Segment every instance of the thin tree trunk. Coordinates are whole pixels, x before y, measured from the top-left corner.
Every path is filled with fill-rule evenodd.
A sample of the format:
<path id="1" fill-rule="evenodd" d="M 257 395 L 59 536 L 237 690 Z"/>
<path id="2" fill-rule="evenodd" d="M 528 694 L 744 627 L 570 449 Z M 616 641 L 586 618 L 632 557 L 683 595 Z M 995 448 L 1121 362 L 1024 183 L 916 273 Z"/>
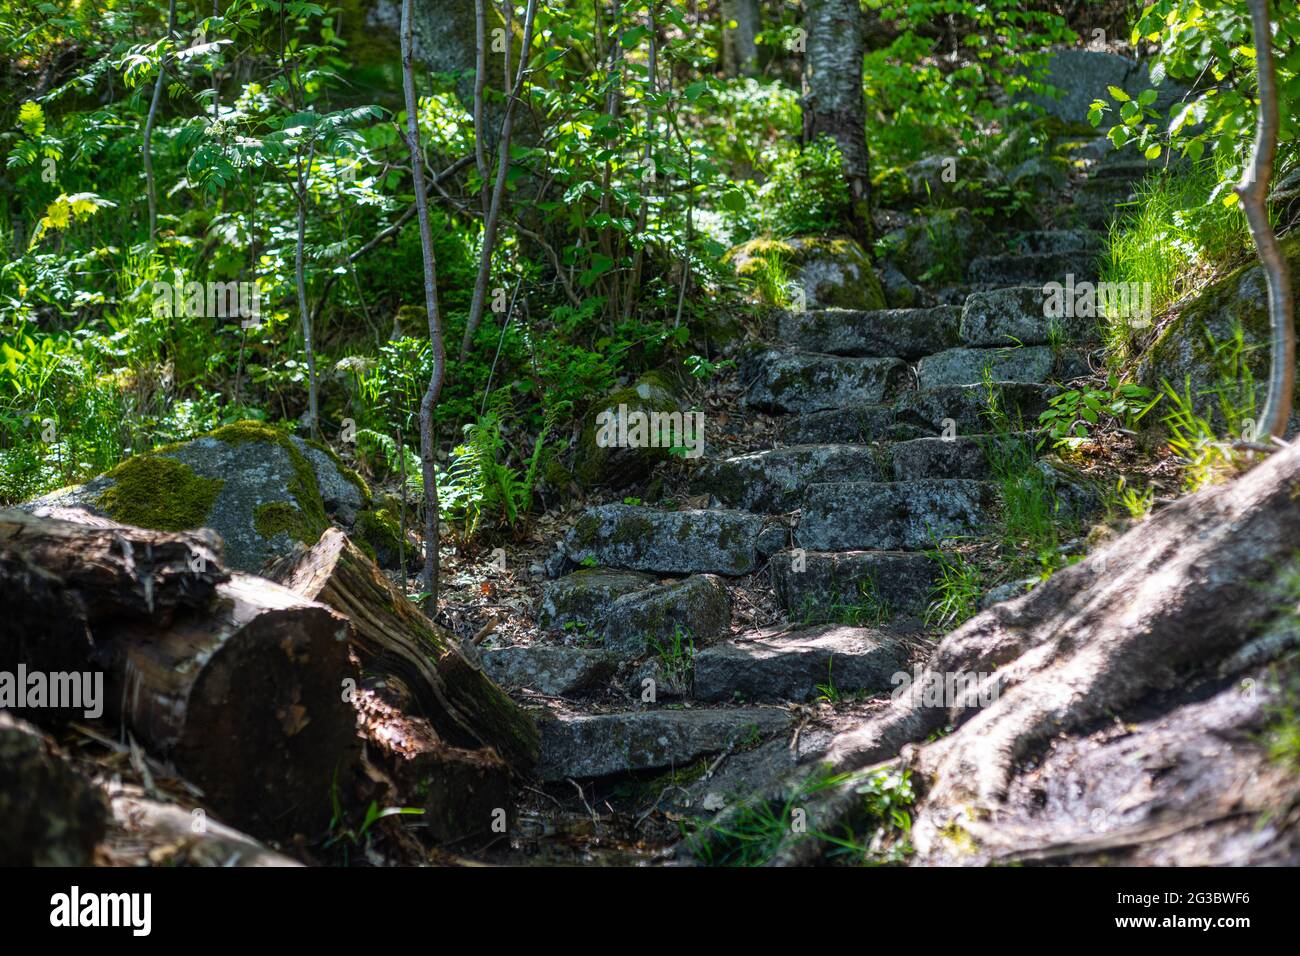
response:
<path id="1" fill-rule="evenodd" d="M 755 76 L 758 72 L 758 55 L 756 41 L 757 35 L 761 29 L 761 16 L 758 0 L 721 0 L 720 6 L 723 35 L 723 54 L 724 70 L 727 76 Z"/>
<path id="2" fill-rule="evenodd" d="M 485 312 L 487 289 L 506 184 L 510 166 L 510 146 L 515 109 L 518 102 L 526 75 L 537 3 L 533 0 L 529 0 L 526 11 L 520 58 L 513 87 L 509 92 L 498 147 L 497 175 L 484 223 L 484 232 L 478 273 L 460 354 L 461 362 L 467 358 L 475 334 Z M 476 140 L 481 140 L 482 128 L 476 128 Z M 480 70 L 485 70 L 485 63 L 480 62 Z"/>
<path id="3" fill-rule="evenodd" d="M 806 144 L 823 135 L 832 136 L 839 148 L 850 195 L 850 231 L 870 253 L 872 237 L 869 154 L 866 140 L 863 83 L 864 41 L 858 0 L 808 0 L 805 8 L 806 50 L 805 71 L 807 90 L 804 99 L 803 129 Z"/>
<path id="4" fill-rule="evenodd" d="M 648 140 L 643 150 L 640 194 L 641 202 L 635 233 L 641 237 L 644 233 L 648 222 L 649 193 L 656 178 L 653 165 L 652 142 Z M 648 11 L 649 34 L 648 87 L 651 94 L 657 93 L 658 41 L 658 31 L 655 0 L 650 0 Z M 624 291 L 623 320 L 630 318 L 641 283 L 644 254 L 644 243 L 635 250 L 630 279 Z M 657 130 L 657 118 L 652 115 L 647 117 L 653 135 Z"/>
<path id="5" fill-rule="evenodd" d="M 159 59 L 157 76 L 143 134 L 142 156 L 146 177 L 149 223 L 149 241 L 153 243 L 156 233 L 157 209 L 156 183 L 153 170 L 151 146 L 153 130 L 165 80 L 165 68 L 166 54 Z M 167 40 L 170 42 L 175 32 L 176 16 L 176 0 L 169 0 Z"/>
<path id="6" fill-rule="evenodd" d="M 437 293 L 436 263 L 431 233 L 412 64 L 412 0 L 403 0 L 401 26 L 401 50 L 404 94 L 407 114 L 406 139 L 410 156 L 422 250 L 426 310 L 433 361 L 430 380 L 422 399 L 420 409 L 421 461 L 425 500 L 425 559 L 423 572 L 424 610 L 431 619 L 436 613 L 439 582 L 439 506 L 436 472 L 434 415 L 445 376 L 445 349 Z"/>
<path id="7" fill-rule="evenodd" d="M 1268 392 L 1259 432 L 1280 440 L 1285 434 L 1292 407 L 1296 368 L 1293 298 L 1288 266 L 1269 220 L 1266 202 L 1274 167 L 1279 125 L 1278 95 L 1272 49 L 1272 34 L 1267 0 L 1248 0 L 1252 20 L 1258 77 L 1259 108 L 1253 156 L 1237 188 L 1255 245 L 1266 275 L 1272 335 L 1271 363 Z"/>
<path id="8" fill-rule="evenodd" d="M 487 75 L 486 0 L 475 0 L 476 60 L 473 99 L 473 117 L 475 133 L 475 149 L 476 165 L 480 180 L 480 200 L 485 221 L 489 213 L 490 203 L 489 169 L 486 157 L 485 124 L 484 94 Z"/>
<path id="9" fill-rule="evenodd" d="M 319 436 L 318 384 L 314 350 L 312 317 L 307 300 L 304 265 L 307 189 L 311 166 L 314 160 L 314 138 L 309 148 L 305 167 L 300 154 L 297 163 L 297 236 L 295 250 L 295 277 L 304 343 L 304 349 L 308 370 L 309 429 L 313 439 Z"/>

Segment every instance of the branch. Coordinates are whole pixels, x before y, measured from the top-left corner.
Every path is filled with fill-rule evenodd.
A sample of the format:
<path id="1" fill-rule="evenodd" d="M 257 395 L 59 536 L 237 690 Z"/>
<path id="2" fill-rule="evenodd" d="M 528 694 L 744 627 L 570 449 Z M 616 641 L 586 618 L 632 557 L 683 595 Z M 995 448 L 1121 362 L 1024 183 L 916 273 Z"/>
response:
<path id="1" fill-rule="evenodd" d="M 519 64 L 513 88 L 509 92 L 498 147 L 497 177 L 492 192 L 490 206 L 485 208 L 484 231 L 480 263 L 460 353 L 461 362 L 468 355 L 474 334 L 483 317 L 492 257 L 510 163 L 510 143 L 515 109 L 529 72 L 527 68 L 538 0 L 529 0 L 526 10 Z M 475 126 L 476 143 L 481 141 L 482 127 Z M 481 9 L 483 0 L 478 0 Z"/>

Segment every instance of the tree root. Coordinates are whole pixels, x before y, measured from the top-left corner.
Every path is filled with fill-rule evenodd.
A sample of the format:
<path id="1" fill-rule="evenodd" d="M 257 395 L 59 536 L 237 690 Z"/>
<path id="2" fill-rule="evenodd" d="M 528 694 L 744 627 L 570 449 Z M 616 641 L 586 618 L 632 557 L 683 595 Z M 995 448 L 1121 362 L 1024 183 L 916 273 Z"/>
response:
<path id="1" fill-rule="evenodd" d="M 1200 681 L 1222 680 L 1216 671 L 1278 614 L 1279 600 L 1267 587 L 1300 547 L 1300 445 L 1283 449 L 1237 481 L 1182 499 L 1080 563 L 1063 570 L 1029 594 L 986 610 L 947 636 L 935 650 L 920 681 L 881 714 L 835 739 L 822 764 L 811 774 L 806 766 L 774 783 L 759 799 L 792 799 L 816 776 L 848 775 L 802 802 L 808 833 L 787 833 L 770 861 L 780 866 L 814 862 L 827 847 L 809 836 L 851 826 L 863 807 L 857 788 L 880 767 L 909 768 L 920 793 L 911 834 L 919 862 L 984 862 L 1095 853 L 1156 841 L 1238 815 L 1242 801 L 1135 822 L 1129 834 L 1104 840 L 1093 834 L 1052 837 L 1041 825 L 1018 832 L 997 822 L 1008 815 L 1010 793 L 1028 804 L 1022 785 L 1027 764 L 1064 739 L 1086 732 L 1124 708 L 1163 706 L 1177 714 L 1190 705 L 1185 690 Z M 997 699 L 934 702 L 925 694 L 925 679 L 942 680 L 954 673 L 979 675 L 979 688 Z M 918 743 L 948 723 L 954 732 L 927 743 Z M 1258 758 L 1260 747 L 1244 738 L 1235 745 Z M 1170 742 L 1167 729 L 1152 739 L 1155 751 Z M 721 827 L 743 809 L 731 808 L 718 818 Z M 1132 786 L 1160 790 L 1158 783 L 1134 780 Z M 707 831 L 695 839 L 719 839 Z"/>

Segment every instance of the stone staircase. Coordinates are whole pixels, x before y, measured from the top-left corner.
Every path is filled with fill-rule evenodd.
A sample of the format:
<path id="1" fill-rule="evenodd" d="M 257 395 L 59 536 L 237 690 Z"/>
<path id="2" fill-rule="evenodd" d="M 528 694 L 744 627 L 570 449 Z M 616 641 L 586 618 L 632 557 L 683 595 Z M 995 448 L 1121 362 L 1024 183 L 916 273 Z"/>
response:
<path id="1" fill-rule="evenodd" d="M 483 653 L 484 667 L 504 684 L 563 699 L 608 684 L 612 673 L 633 668 L 621 709 L 609 702 L 544 718 L 541 780 L 680 768 L 705 755 L 744 749 L 773 737 L 772 754 L 784 749 L 792 717 L 788 706 L 826 695 L 887 695 L 915 657 L 938 573 L 934 551 L 938 544 L 994 531 L 1000 504 L 984 453 L 990 391 L 1011 418 L 1033 424 L 1056 383 L 1085 373 L 1084 350 L 1098 339 L 1093 319 L 1045 319 L 1043 283 L 1094 280 L 1101 237 L 1087 227 L 1127 198 L 1146 166 L 1111 160 L 1081 186 L 1069 211 L 1079 225 L 1006 237 L 1008 250 L 976 259 L 969 268 L 970 292 L 961 306 L 868 311 L 834 310 L 780 314 L 768 342 L 741 361 L 747 408 L 778 417 L 773 447 L 703 463 L 693 474 L 691 491 L 708 499 L 708 508 L 675 510 L 629 503 L 589 507 L 561 542 L 540 602 L 539 624 L 552 641 Z M 726 578 L 764 582 L 787 614 L 790 624 L 732 632 Z M 803 627 L 797 622 L 839 615 L 852 621 Z M 688 637 L 695 654 L 674 653 Z"/>

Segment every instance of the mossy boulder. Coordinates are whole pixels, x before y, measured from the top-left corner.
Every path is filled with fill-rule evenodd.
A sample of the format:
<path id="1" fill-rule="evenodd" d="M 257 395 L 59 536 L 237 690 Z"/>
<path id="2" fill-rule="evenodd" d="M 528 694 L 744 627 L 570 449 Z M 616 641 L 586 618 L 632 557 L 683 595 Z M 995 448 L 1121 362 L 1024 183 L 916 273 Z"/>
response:
<path id="1" fill-rule="evenodd" d="M 885 293 L 871 260 L 861 246 L 853 239 L 841 237 L 799 237 L 784 239 L 759 237 L 728 250 L 724 258 L 741 278 L 754 278 L 766 272 L 776 272 L 786 276 L 802 290 L 805 309 L 841 308 L 872 310 L 886 307 Z"/>
<path id="2" fill-rule="evenodd" d="M 908 225 L 892 231 L 883 238 L 887 257 L 908 279 L 921 284 L 947 281 L 954 282 L 962 279 L 967 263 L 981 251 L 984 230 L 980 222 L 966 208 L 956 207 L 933 211 Z"/>
<path id="3" fill-rule="evenodd" d="M 226 565 L 234 569 L 256 573 L 269 560 L 289 552 L 297 542 L 312 545 L 332 522 L 351 529 L 371 499 L 365 483 L 326 449 L 260 422 L 245 421 L 222 427 L 211 434 L 132 457 L 110 471 L 82 485 L 59 491 L 29 503 L 26 507 L 54 506 L 82 508 L 127 524 L 163 530 L 214 529 L 224 540 Z"/>
<path id="4" fill-rule="evenodd" d="M 358 514 L 352 529 L 352 536 L 357 546 L 367 553 L 383 568 L 398 569 L 401 552 L 401 528 L 399 520 L 388 507 L 374 507 L 363 510 Z M 415 554 L 415 549 L 407 547 L 407 554 Z"/>
<path id="5" fill-rule="evenodd" d="M 1265 402 L 1270 362 L 1270 324 L 1265 276 L 1257 261 L 1251 261 L 1206 288 L 1163 328 L 1138 365 L 1138 380 L 1156 390 L 1166 380 L 1182 394 L 1189 383 L 1191 395 L 1198 412 L 1219 428 L 1224 426 L 1220 403 L 1221 392 L 1242 410 L 1245 417 L 1257 417 Z M 1231 374 L 1235 354 L 1239 352 L 1254 381 L 1254 410 L 1250 413 L 1248 392 Z M 1300 273 L 1300 234 L 1284 240 L 1282 246 L 1294 280 Z M 1300 392 L 1298 388 L 1294 407 L 1300 410 Z M 1297 416 L 1293 413 L 1291 432 L 1296 432 Z"/>
<path id="6" fill-rule="evenodd" d="M 647 477 L 656 464 L 667 459 L 671 453 L 669 447 L 622 447 L 607 442 L 613 433 L 602 434 L 601 425 L 609 414 L 617 422 L 621 406 L 628 417 L 636 413 L 648 416 L 654 413 L 677 413 L 684 416 L 688 412 L 670 378 L 664 374 L 652 371 L 644 374 L 630 385 L 617 389 L 592 405 L 586 414 L 575 455 L 573 475 L 583 487 L 625 488 Z"/>

